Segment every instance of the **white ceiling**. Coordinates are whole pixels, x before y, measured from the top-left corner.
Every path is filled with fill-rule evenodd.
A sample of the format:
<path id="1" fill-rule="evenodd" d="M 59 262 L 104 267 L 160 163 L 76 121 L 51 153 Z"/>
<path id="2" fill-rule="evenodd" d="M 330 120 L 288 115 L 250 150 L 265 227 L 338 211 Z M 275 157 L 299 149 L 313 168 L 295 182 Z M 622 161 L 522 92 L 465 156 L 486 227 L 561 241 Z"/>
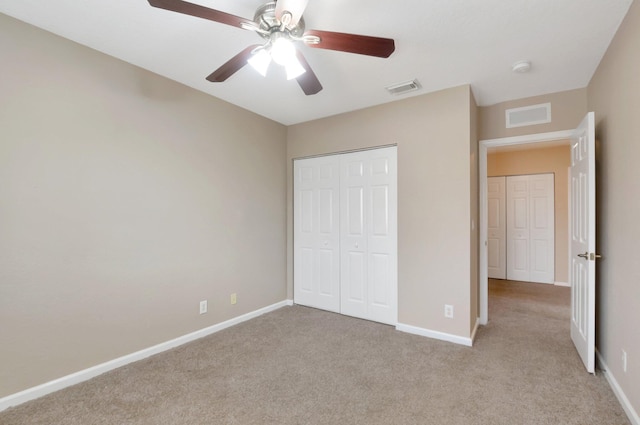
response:
<path id="1" fill-rule="evenodd" d="M 305 96 L 295 81 L 287 81 L 279 67 L 271 67 L 268 77 L 264 78 L 247 66 L 223 83 L 208 83 L 205 77 L 248 45 L 261 43 L 262 39 L 253 32 L 152 7 L 144 0 L 0 0 L 1 12 L 222 99 L 286 125 L 294 124 L 464 84 L 471 84 L 478 105 L 489 105 L 508 100 L 583 87 L 587 84 L 633 0 L 349 0 L 310 0 L 304 15 L 307 28 L 393 38 L 397 50 L 387 59 L 299 46 L 324 87 L 317 95 Z M 251 19 L 262 0 L 191 0 L 201 5 Z M 399 97 L 388 94 L 384 87 L 415 78 L 421 82 L 422 90 Z M 531 72 L 524 74 L 511 73 L 511 64 L 521 60 L 530 60 L 533 64 Z"/>

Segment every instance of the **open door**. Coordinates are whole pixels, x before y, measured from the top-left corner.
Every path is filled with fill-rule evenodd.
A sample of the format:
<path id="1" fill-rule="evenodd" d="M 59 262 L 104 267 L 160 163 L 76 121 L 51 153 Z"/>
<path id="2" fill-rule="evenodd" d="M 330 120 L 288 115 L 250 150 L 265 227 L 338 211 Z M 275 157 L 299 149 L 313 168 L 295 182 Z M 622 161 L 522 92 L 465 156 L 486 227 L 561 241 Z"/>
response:
<path id="1" fill-rule="evenodd" d="M 571 221 L 570 268 L 571 298 L 571 337 L 582 360 L 589 373 L 595 373 L 595 261 L 597 257 L 595 250 L 595 134 L 594 112 L 589 112 L 576 130 L 575 136 L 571 139 Z"/>

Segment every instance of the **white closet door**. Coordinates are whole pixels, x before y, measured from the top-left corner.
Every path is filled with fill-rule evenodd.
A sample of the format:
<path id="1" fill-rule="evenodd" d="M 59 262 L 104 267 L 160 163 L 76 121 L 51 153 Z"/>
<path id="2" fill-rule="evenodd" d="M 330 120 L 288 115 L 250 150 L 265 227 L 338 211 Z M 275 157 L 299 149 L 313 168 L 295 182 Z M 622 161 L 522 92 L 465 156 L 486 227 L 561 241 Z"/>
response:
<path id="1" fill-rule="evenodd" d="M 555 276 L 554 178 L 553 174 L 540 174 L 538 175 L 508 176 L 506 180 L 507 216 L 507 279 L 532 282 L 547 283 L 553 283 Z"/>
<path id="2" fill-rule="evenodd" d="M 392 147 L 341 155 L 341 311 L 344 314 L 390 324 L 397 324 L 397 148 Z"/>
<path id="3" fill-rule="evenodd" d="M 531 175 L 529 180 L 530 196 L 530 235 L 531 245 L 530 250 L 531 254 L 530 261 L 530 281 L 535 282 L 552 284 L 555 280 L 555 253 L 554 181 L 554 174 Z"/>
<path id="4" fill-rule="evenodd" d="M 336 312 L 340 310 L 340 265 L 339 196 L 340 175 L 339 168 L 340 162 L 338 156 L 329 156 L 294 161 L 294 303 Z"/>
<path id="5" fill-rule="evenodd" d="M 487 270 L 489 278 L 498 279 L 506 279 L 506 202 L 505 187 L 506 181 L 504 176 L 487 178 L 487 205 L 488 209 L 487 232 L 488 258 Z"/>
<path id="6" fill-rule="evenodd" d="M 507 179 L 507 192 L 506 192 L 507 204 L 507 278 L 511 280 L 528 281 L 530 276 L 530 249 L 529 214 L 529 181 L 528 176 L 509 176 Z"/>

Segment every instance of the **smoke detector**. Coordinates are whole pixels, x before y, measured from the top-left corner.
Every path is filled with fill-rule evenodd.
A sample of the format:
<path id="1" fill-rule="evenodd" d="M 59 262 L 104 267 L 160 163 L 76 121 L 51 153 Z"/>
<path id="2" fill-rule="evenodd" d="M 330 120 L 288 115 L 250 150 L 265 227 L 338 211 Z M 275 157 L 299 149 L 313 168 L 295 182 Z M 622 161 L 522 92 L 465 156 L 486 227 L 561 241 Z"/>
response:
<path id="1" fill-rule="evenodd" d="M 530 71 L 531 67 L 531 62 L 529 61 L 520 61 L 515 63 L 512 67 L 512 71 L 516 73 L 525 73 Z"/>

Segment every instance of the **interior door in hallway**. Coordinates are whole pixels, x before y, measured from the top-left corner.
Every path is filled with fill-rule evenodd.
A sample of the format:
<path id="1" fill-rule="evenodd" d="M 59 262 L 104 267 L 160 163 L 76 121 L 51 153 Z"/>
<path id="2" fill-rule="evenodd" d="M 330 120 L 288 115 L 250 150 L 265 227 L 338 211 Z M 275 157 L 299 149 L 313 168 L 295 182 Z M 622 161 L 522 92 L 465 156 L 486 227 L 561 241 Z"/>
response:
<path id="1" fill-rule="evenodd" d="M 506 181 L 504 176 L 487 178 L 487 207 L 488 211 L 487 230 L 487 244 L 488 252 L 487 269 L 489 278 L 500 279 L 506 279 L 506 212 L 505 185 Z"/>
<path id="2" fill-rule="evenodd" d="M 595 202 L 595 120 L 594 113 L 590 111 L 576 130 L 576 134 L 571 143 L 571 216 L 570 231 L 571 235 L 570 254 L 571 312 L 571 337 L 586 368 L 589 373 L 595 373 L 595 261 L 597 257 L 595 250 L 595 221 L 596 217 Z"/>

